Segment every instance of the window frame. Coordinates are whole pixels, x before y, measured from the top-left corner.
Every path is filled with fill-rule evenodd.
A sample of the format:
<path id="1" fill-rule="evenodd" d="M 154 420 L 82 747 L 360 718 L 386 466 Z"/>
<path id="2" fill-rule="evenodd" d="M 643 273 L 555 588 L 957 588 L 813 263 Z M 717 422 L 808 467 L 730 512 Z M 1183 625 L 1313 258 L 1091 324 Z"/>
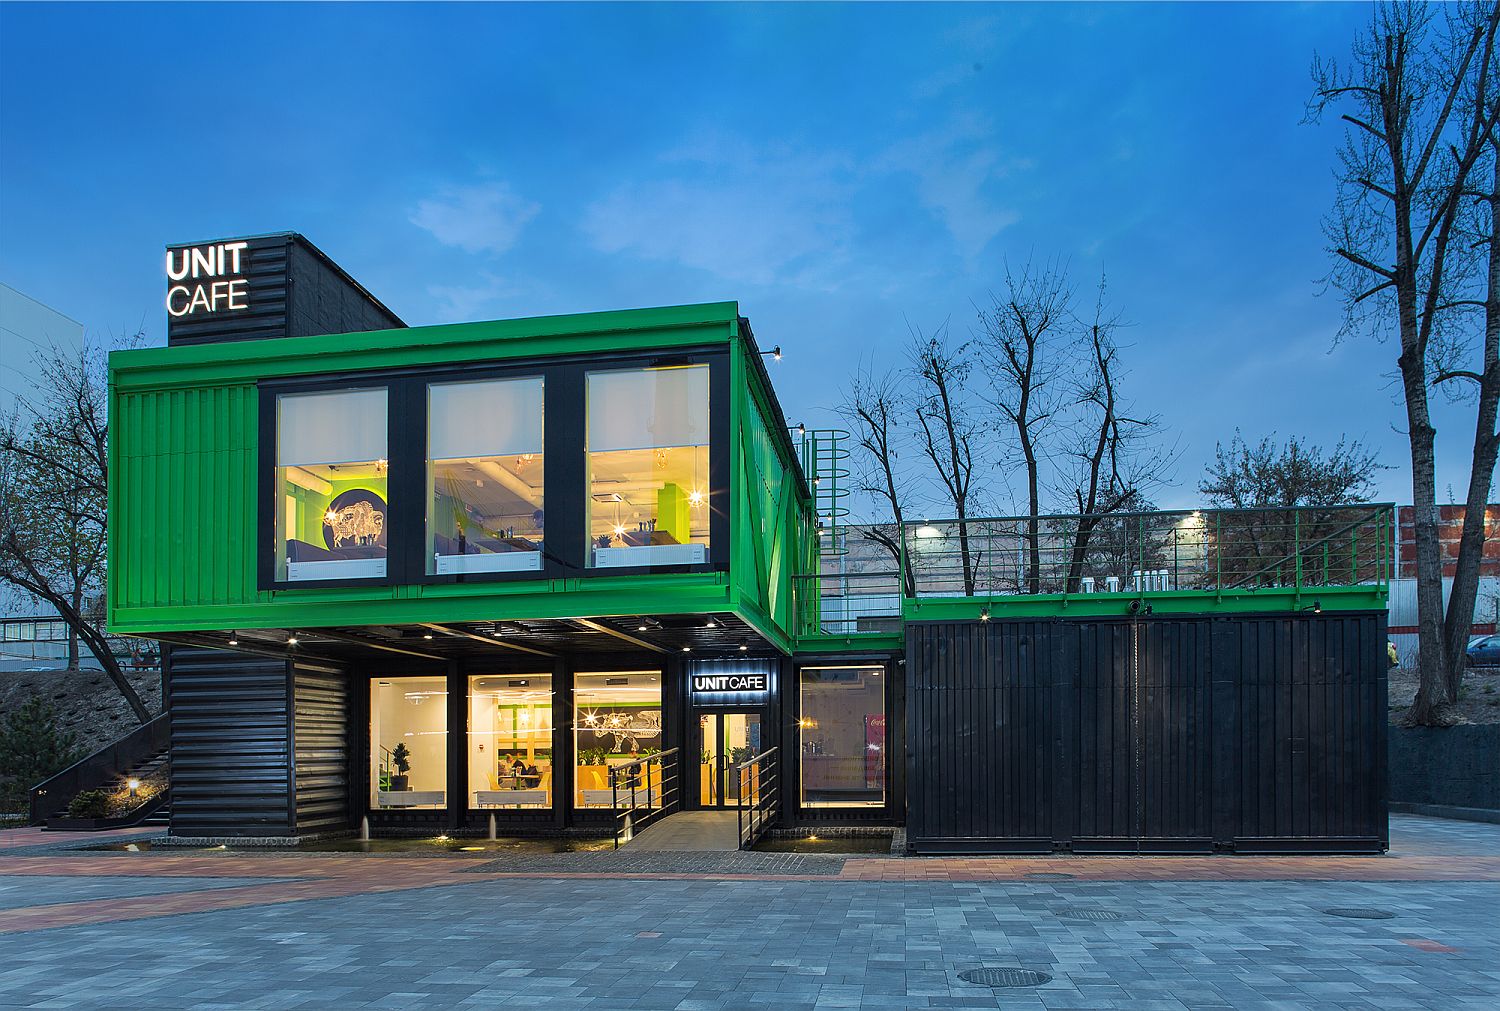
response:
<path id="1" fill-rule="evenodd" d="M 716 344 L 689 348 L 443 363 L 396 369 L 356 371 L 260 381 L 256 557 L 259 590 L 387 588 L 400 585 L 468 584 L 729 571 L 732 551 L 730 509 L 732 504 L 730 359 L 728 346 Z M 588 566 L 587 373 L 699 364 L 709 365 L 709 542 L 706 563 L 595 567 Z M 548 524 L 540 570 L 431 574 L 426 572 L 428 384 L 539 377 L 543 383 L 543 482 Z M 387 458 L 390 463 L 386 576 L 366 579 L 277 580 L 275 566 L 277 396 L 286 394 L 379 388 L 387 389 Z"/>
<path id="2" fill-rule="evenodd" d="M 289 382 L 263 383 L 260 387 L 259 435 L 258 554 L 259 588 L 273 590 L 338 587 L 384 587 L 400 583 L 402 552 L 397 542 L 404 505 L 397 505 L 405 492 L 398 493 L 396 422 L 400 410 L 395 387 L 389 380 L 372 375 Z M 375 577 L 342 577 L 300 580 L 280 579 L 276 575 L 277 507 L 282 491 L 277 476 L 278 401 L 281 396 L 314 393 L 332 393 L 383 388 L 386 392 L 387 512 L 387 547 L 385 576 Z"/>

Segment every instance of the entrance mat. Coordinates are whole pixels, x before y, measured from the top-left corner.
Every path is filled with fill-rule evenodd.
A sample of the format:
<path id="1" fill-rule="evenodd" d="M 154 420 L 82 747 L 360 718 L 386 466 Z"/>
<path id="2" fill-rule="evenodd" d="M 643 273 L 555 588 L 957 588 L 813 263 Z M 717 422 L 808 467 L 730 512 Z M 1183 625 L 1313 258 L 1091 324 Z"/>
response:
<path id="1" fill-rule="evenodd" d="M 843 856 L 761 852 L 633 851 L 627 849 L 547 854 L 522 854 L 481 863 L 465 868 L 465 872 L 547 874 L 653 874 L 838 876 L 846 862 Z"/>

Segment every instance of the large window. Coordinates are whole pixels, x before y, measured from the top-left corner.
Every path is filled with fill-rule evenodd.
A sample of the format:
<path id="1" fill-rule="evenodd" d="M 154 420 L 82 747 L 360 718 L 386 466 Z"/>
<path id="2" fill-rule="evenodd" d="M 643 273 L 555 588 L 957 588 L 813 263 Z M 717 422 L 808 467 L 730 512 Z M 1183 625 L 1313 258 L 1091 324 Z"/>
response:
<path id="1" fill-rule="evenodd" d="M 612 801 L 608 767 L 660 751 L 662 746 L 661 677 L 658 671 L 577 674 L 574 689 L 576 782 L 574 802 L 576 807 L 609 807 Z M 659 769 L 652 769 L 650 789 L 660 790 Z"/>
<path id="2" fill-rule="evenodd" d="M 872 807 L 884 804 L 887 752 L 882 666 L 859 666 L 855 667 L 802 667 L 800 688 L 801 794 L 803 807 Z"/>
<path id="3" fill-rule="evenodd" d="M 587 454 L 588 458 L 590 565 L 597 567 L 705 563 L 709 544 L 709 366 L 687 366 L 589 373 L 587 385 Z"/>
<path id="4" fill-rule="evenodd" d="M 370 804 L 373 809 L 438 809 L 446 806 L 447 768 L 447 681 L 441 677 L 392 677 L 371 682 L 371 749 Z"/>
<path id="5" fill-rule="evenodd" d="M 476 808 L 547 808 L 552 802 L 554 777 L 552 676 L 548 675 L 484 675 L 469 678 L 469 788 L 471 805 Z"/>
<path id="6" fill-rule="evenodd" d="M 384 388 L 277 396 L 276 431 L 276 578 L 282 581 L 373 578 L 386 576 L 388 524 L 387 393 Z"/>
<path id="7" fill-rule="evenodd" d="M 541 570 L 544 521 L 543 484 L 543 379 L 537 378 L 434 384 L 428 388 L 428 453 L 427 574 L 451 574 Z"/>

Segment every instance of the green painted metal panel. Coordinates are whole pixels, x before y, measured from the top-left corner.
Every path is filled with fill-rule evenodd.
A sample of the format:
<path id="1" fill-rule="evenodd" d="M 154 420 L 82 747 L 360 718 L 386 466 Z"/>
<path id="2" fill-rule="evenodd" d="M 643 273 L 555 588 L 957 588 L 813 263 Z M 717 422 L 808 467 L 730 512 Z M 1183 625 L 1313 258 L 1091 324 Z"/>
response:
<path id="1" fill-rule="evenodd" d="M 109 616 L 111 629 L 124 635 L 260 627 L 292 627 L 735 611 L 781 649 L 791 649 L 791 578 L 817 554 L 806 546 L 811 506 L 796 473 L 790 447 L 768 428 L 772 393 L 749 363 L 750 347 L 741 335 L 735 302 L 339 335 L 118 352 L 111 356 L 112 457 Z M 384 587 L 306 588 L 262 592 L 257 584 L 258 381 L 265 378 L 598 352 L 713 345 L 731 348 L 731 572 Z"/>

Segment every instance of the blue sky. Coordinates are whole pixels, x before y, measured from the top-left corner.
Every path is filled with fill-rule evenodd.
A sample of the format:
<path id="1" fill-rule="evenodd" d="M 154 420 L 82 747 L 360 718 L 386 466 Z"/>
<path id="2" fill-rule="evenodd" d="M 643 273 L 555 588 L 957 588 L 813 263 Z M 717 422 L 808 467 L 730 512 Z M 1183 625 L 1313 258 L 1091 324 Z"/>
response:
<path id="1" fill-rule="evenodd" d="M 1340 307 L 1318 291 L 1328 263 L 1319 223 L 1333 196 L 1332 165 L 1340 128 L 1301 125 L 1313 52 L 1343 54 L 1369 10 L 1363 5 L 851 6 L 6 6 L 0 7 L 0 279 L 109 336 L 141 327 L 164 339 L 162 248 L 166 243 L 291 229 L 305 233 L 412 325 L 735 298 L 763 343 L 787 350 L 773 375 L 789 418 L 823 426 L 858 361 L 894 362 L 911 325 L 964 332 L 1009 259 L 1063 257 L 1084 289 L 1105 269 L 1115 305 L 1130 319 L 1127 393 L 1170 426 L 1183 455 L 1162 504 L 1190 504 L 1216 438 L 1298 433 L 1330 447 L 1343 433 L 1371 442 L 1395 468 L 1381 476 L 1381 497 L 1410 499 L 1392 347 L 1361 340 L 1334 346 Z M 1465 405 L 1439 410 L 1440 487 L 1464 494 L 1473 411 Z"/>

